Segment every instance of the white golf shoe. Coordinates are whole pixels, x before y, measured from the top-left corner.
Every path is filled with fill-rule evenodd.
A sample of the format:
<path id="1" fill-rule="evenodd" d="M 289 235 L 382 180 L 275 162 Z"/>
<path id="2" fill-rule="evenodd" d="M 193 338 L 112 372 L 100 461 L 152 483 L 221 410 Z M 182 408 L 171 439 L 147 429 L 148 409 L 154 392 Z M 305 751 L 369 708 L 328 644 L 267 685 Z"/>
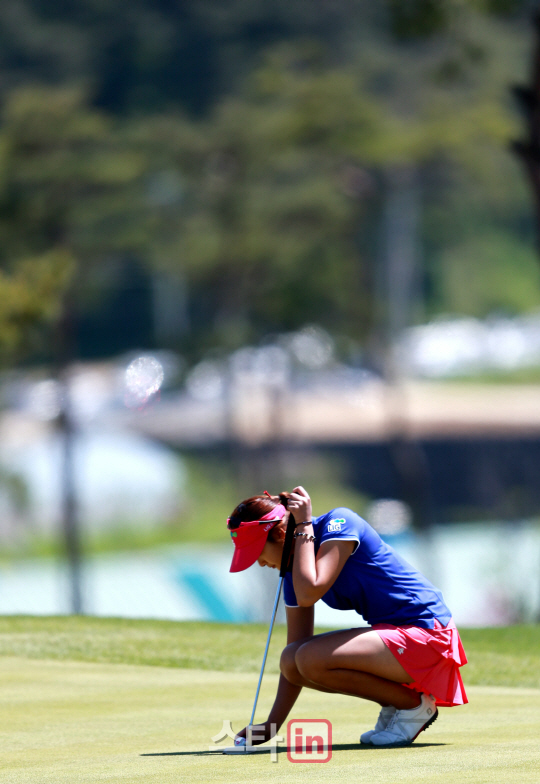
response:
<path id="1" fill-rule="evenodd" d="M 413 742 L 419 734 L 433 723 L 439 714 L 433 697 L 421 694 L 421 704 L 416 708 L 408 710 L 397 710 L 390 719 L 385 729 L 371 736 L 370 742 L 376 746 L 396 746 L 407 745 Z"/>
<path id="2" fill-rule="evenodd" d="M 381 709 L 377 722 L 373 730 L 367 731 L 360 736 L 360 742 L 364 744 L 370 743 L 372 736 L 384 730 L 387 726 L 393 716 L 396 712 L 396 708 L 392 706 L 386 706 Z"/>

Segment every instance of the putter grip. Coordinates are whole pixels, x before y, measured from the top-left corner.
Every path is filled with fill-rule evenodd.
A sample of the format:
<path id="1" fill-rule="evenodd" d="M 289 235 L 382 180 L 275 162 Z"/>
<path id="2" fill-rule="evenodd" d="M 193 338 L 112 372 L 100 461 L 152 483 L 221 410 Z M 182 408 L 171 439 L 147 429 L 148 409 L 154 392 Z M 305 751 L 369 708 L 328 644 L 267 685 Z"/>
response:
<path id="1" fill-rule="evenodd" d="M 292 513 L 290 513 L 287 525 L 284 545 L 281 562 L 280 573 L 280 577 L 285 577 L 287 570 L 290 555 L 292 547 L 295 525 L 295 521 Z"/>

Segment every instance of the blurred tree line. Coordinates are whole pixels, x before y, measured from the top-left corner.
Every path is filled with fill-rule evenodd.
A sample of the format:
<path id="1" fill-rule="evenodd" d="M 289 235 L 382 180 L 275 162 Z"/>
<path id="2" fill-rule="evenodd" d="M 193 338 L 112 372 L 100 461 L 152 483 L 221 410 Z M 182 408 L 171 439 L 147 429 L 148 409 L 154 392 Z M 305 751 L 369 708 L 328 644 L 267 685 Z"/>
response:
<path id="1" fill-rule="evenodd" d="M 354 351 L 377 322 L 386 320 L 387 284 L 381 269 L 392 276 L 392 258 L 403 244 L 412 247 L 406 322 L 449 311 L 481 316 L 497 311 L 520 312 L 538 305 L 540 288 L 529 197 L 517 163 L 508 151 L 509 142 L 521 132 L 508 87 L 524 78 L 530 53 L 530 2 L 514 0 L 166 0 L 3 0 L 0 11 L 0 348 L 6 361 L 18 357 L 61 360 L 68 356 L 106 356 L 131 348 L 172 347 L 193 359 L 215 345 L 228 349 L 273 333 L 316 322 L 331 331 L 345 351 Z M 408 225 L 396 225 L 394 203 L 409 205 Z"/>

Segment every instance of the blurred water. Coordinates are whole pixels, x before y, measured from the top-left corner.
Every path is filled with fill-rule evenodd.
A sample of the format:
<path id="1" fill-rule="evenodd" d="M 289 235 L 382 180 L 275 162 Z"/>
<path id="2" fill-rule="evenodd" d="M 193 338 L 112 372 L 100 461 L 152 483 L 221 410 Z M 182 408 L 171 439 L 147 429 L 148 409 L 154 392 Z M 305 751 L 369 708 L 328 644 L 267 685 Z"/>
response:
<path id="1" fill-rule="evenodd" d="M 229 574 L 231 547 L 227 544 L 213 547 L 196 546 L 168 547 L 142 553 L 104 555 L 88 559 L 85 565 L 83 583 L 87 612 L 92 615 L 179 620 L 204 620 L 230 622 L 268 621 L 277 583 L 277 572 L 256 567 L 238 574 Z M 540 526 L 535 522 L 470 524 L 436 527 L 428 541 L 408 533 L 387 538 L 408 561 L 419 568 L 441 589 L 458 625 L 465 626 L 505 625 L 517 622 L 534 622 L 540 615 Z M 67 570 L 57 562 L 42 559 L 3 565 L 0 569 L 0 614 L 65 614 L 69 612 Z M 353 612 L 336 612 L 320 602 L 316 607 L 316 622 L 323 626 L 343 627 L 361 625 L 363 620 Z M 285 619 L 282 606 L 278 620 Z"/>

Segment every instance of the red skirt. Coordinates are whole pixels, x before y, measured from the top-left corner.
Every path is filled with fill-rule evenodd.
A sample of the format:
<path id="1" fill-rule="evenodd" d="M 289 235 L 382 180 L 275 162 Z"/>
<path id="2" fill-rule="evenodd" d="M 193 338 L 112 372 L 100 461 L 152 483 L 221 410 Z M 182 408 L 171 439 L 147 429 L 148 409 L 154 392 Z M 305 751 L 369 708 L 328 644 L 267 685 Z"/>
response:
<path id="1" fill-rule="evenodd" d="M 403 684 L 411 688 L 434 696 L 437 706 L 448 707 L 464 704 L 468 702 L 459 670 L 467 661 L 457 628 L 452 620 L 444 627 L 435 619 L 435 629 L 426 629 L 410 625 L 399 627 L 388 624 L 377 624 L 372 627 L 379 635 L 389 649 L 413 680 L 411 684 Z"/>

